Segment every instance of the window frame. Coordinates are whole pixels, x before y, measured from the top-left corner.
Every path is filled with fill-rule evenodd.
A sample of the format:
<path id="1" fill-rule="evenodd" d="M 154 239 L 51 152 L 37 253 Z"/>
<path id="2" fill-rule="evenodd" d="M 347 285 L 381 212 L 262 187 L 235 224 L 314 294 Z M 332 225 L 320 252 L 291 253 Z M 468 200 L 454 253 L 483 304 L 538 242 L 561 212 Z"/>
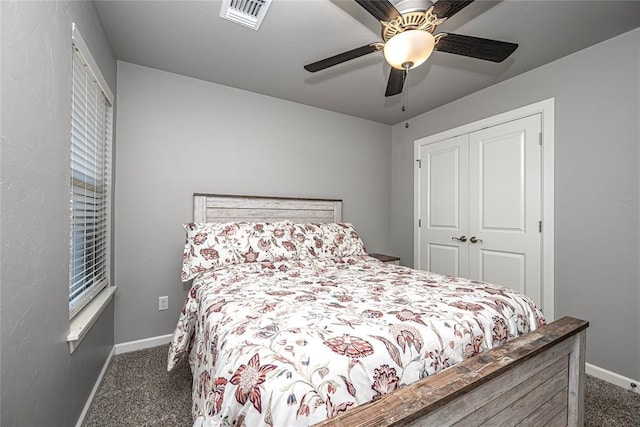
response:
<path id="1" fill-rule="evenodd" d="M 74 22 L 72 26 L 72 59 L 71 126 L 74 126 L 74 104 L 77 100 L 73 87 L 76 79 L 75 70 L 79 60 L 88 78 L 87 83 L 97 84 L 91 89 L 97 89 L 104 97 L 96 97 L 98 102 L 104 102 L 104 106 L 96 104 L 95 113 L 100 113 L 103 120 L 96 129 L 103 133 L 92 143 L 97 146 L 102 158 L 98 162 L 99 176 L 95 181 L 79 179 L 80 168 L 74 169 L 74 138 L 72 133 L 70 140 L 70 177 L 69 184 L 70 208 L 69 227 L 69 319 L 77 323 L 76 319 L 89 318 L 91 324 L 110 300 L 115 288 L 111 289 L 111 243 L 112 151 L 112 143 L 114 127 L 113 112 L 114 96 Z M 80 188 L 84 188 L 86 198 L 100 201 L 101 204 L 89 213 L 95 216 L 96 221 L 86 220 L 95 226 L 95 232 L 104 235 L 95 239 L 89 238 L 89 243 L 98 243 L 87 252 L 74 248 L 74 223 L 73 198 L 82 195 L 76 191 Z M 83 274 L 88 270 L 87 263 L 96 262 L 92 255 L 99 254 L 100 273 L 96 282 L 91 284 L 72 299 L 74 279 L 74 253 L 77 261 L 78 253 L 81 253 L 82 270 Z M 99 307 L 89 308 L 93 299 L 102 301 Z M 88 310 L 93 312 L 82 316 L 77 315 Z M 83 324 L 80 329 L 88 329 L 89 324 Z M 87 242 L 87 237 L 82 236 L 83 245 Z M 104 294 L 102 298 L 96 298 L 100 293 Z M 96 276 L 92 276 L 91 281 L 96 280 Z M 109 296 L 105 301 L 104 295 Z M 110 290 L 104 293 L 105 288 Z"/>

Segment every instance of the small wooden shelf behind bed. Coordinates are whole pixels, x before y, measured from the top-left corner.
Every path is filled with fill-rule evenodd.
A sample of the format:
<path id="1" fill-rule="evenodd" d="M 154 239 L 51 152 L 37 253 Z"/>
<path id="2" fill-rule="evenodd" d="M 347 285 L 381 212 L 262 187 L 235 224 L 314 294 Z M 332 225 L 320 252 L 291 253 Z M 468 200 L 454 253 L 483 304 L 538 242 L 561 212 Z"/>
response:
<path id="1" fill-rule="evenodd" d="M 465 361 L 441 372 L 386 395 L 376 401 L 353 408 L 320 424 L 324 426 L 403 426 L 408 425 L 431 426 L 546 426 L 584 426 L 585 341 L 588 322 L 570 317 L 564 317 L 537 330 Z M 194 197 L 194 222 L 265 221 L 290 220 L 296 222 L 342 222 L 341 200 L 284 198 L 253 196 L 212 195 L 196 193 Z"/>

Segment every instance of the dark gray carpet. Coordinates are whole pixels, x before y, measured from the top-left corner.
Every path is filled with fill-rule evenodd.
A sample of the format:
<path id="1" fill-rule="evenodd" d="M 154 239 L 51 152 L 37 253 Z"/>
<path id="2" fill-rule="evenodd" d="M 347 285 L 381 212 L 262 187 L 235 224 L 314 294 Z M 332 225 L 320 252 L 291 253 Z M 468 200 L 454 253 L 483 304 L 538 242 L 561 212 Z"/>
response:
<path id="1" fill-rule="evenodd" d="M 167 374 L 166 365 L 168 345 L 114 356 L 108 369 L 85 422 L 85 427 L 191 426 L 191 375 L 188 363 L 184 362 L 173 372 Z M 587 375 L 585 405 L 585 427 L 640 427 L 640 395 Z"/>
<path id="2" fill-rule="evenodd" d="M 85 427 L 189 426 L 193 424 L 191 414 L 191 384 L 192 378 L 188 362 L 184 360 L 172 373 L 166 370 L 167 363 L 168 345 L 156 347 L 114 356 L 106 372 L 101 385 L 84 424 Z"/>
<path id="3" fill-rule="evenodd" d="M 640 394 L 635 393 L 589 375 L 586 378 L 585 403 L 585 427 L 602 427 L 606 426 L 617 427 L 636 427 L 640 426 Z"/>

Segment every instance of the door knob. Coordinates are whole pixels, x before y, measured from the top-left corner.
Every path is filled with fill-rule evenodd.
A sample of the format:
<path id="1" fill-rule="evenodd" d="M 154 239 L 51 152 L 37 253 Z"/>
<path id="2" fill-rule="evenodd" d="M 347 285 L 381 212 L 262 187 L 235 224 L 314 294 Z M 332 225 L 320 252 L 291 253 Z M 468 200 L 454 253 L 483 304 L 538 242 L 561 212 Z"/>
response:
<path id="1" fill-rule="evenodd" d="M 457 240 L 461 242 L 465 242 L 467 241 L 467 237 L 464 235 L 463 235 L 459 237 L 452 237 L 452 240 Z"/>
<path id="2" fill-rule="evenodd" d="M 474 243 L 483 242 L 483 240 L 476 237 L 477 236 L 473 236 L 469 239 L 471 243 Z"/>

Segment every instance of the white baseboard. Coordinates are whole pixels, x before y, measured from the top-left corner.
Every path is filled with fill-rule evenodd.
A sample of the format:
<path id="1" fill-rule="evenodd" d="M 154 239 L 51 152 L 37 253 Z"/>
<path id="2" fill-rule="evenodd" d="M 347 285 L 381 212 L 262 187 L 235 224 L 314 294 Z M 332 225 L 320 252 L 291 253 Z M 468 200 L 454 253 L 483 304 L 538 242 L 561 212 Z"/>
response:
<path id="1" fill-rule="evenodd" d="M 102 382 L 104 376 L 112 358 L 115 353 L 115 347 L 111 349 L 111 350 L 94 385 L 77 422 L 75 427 L 82 427 L 83 424 L 88 413 L 94 398 Z"/>
<path id="2" fill-rule="evenodd" d="M 631 379 L 618 374 L 599 367 L 588 363 L 586 363 L 585 369 L 586 373 L 600 379 L 634 392 L 640 394 L 640 381 Z M 635 385 L 635 387 L 631 385 Z"/>
<path id="3" fill-rule="evenodd" d="M 153 347 L 169 343 L 174 335 L 171 334 L 166 335 L 154 337 L 133 341 L 117 344 L 115 346 L 115 354 L 121 354 Z"/>

